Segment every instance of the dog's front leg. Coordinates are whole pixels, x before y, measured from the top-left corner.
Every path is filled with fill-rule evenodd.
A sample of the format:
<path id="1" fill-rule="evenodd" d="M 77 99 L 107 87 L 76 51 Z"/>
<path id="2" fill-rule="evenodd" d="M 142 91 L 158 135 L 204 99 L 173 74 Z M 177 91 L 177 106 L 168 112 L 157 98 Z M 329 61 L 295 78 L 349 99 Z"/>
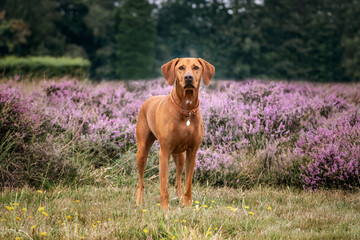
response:
<path id="1" fill-rule="evenodd" d="M 160 147 L 159 158 L 159 165 L 160 185 L 160 202 L 161 206 L 164 210 L 168 210 L 169 199 L 168 186 L 168 166 L 170 154 L 170 150 L 166 149 Z"/>
<path id="2" fill-rule="evenodd" d="M 196 154 L 197 150 L 191 149 L 186 152 L 185 169 L 185 187 L 184 202 L 185 206 L 190 207 L 191 207 L 192 186 L 192 182 L 194 169 L 195 165 L 196 158 Z"/>
<path id="3" fill-rule="evenodd" d="M 182 173 L 184 168 L 185 160 L 185 152 L 178 154 L 172 154 L 176 167 L 176 179 L 175 183 L 176 191 L 179 201 L 179 204 L 182 204 L 183 194 L 182 177 Z"/>

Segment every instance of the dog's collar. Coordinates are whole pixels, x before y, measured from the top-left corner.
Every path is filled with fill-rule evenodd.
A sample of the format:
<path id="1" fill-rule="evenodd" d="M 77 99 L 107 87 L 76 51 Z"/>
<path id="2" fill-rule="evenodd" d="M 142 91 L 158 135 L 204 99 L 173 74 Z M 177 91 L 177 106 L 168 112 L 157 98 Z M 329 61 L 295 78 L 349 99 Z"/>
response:
<path id="1" fill-rule="evenodd" d="M 179 107 L 175 101 L 170 91 L 170 98 L 172 102 L 178 110 L 183 116 L 188 117 L 195 114 L 198 109 L 200 104 L 198 102 L 198 106 L 196 108 L 188 110 L 185 110 Z"/>

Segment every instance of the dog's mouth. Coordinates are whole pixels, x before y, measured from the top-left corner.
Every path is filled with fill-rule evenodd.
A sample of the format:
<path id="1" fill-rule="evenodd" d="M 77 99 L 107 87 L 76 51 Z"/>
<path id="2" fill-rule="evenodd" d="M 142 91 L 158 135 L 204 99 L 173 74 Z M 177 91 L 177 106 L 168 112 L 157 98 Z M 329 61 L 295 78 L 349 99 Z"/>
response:
<path id="1" fill-rule="evenodd" d="M 193 85 L 189 83 L 190 84 L 186 84 L 184 88 L 185 89 L 191 89 L 195 88 L 194 85 Z"/>
<path id="2" fill-rule="evenodd" d="M 186 89 L 185 92 L 185 96 L 188 98 L 192 96 L 193 96 L 194 92 L 194 91 L 193 87 L 192 89 L 188 88 L 190 89 Z"/>

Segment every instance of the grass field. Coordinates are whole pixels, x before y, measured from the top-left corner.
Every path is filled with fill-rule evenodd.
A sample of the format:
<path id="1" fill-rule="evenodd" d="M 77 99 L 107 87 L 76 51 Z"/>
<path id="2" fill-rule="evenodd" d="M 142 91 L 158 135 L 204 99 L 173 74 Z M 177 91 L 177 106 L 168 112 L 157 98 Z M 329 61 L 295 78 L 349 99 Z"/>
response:
<path id="1" fill-rule="evenodd" d="M 224 187 L 218 188 L 195 185 L 193 191 L 193 203 L 191 208 L 186 208 L 181 205 L 176 197 L 174 187 L 170 191 L 170 210 L 166 213 L 159 208 L 159 185 L 157 181 L 148 181 L 145 188 L 144 203 L 140 208 L 135 205 L 135 186 L 111 187 L 98 187 L 92 186 L 77 188 L 67 188 L 59 187 L 46 191 L 37 191 L 27 187 L 17 190 L 6 190 L 1 193 L 0 228 L 0 239 L 7 239 L 46 239 L 195 239 L 360 239 L 360 193 L 323 190 L 312 192 L 288 188 L 283 189 L 267 187 L 263 188 L 259 187 L 249 190 L 233 189 Z"/>

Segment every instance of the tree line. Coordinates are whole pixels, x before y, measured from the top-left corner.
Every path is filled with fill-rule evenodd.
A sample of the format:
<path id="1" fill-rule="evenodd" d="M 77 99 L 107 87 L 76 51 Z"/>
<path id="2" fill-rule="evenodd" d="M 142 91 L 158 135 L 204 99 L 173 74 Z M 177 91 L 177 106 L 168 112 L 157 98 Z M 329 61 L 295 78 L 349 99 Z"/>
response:
<path id="1" fill-rule="evenodd" d="M 244 79 L 248 78 L 299 79 L 318 81 L 360 81 L 360 0 L 216 0 L 165 0 L 154 3 L 143 0 L 4 0 L 0 2 L 0 57 L 9 55 L 26 56 L 61 56 L 82 57 L 91 61 L 91 78 L 134 79 L 160 76 L 160 66 L 175 57 L 202 57 L 216 66 L 216 78 Z"/>

